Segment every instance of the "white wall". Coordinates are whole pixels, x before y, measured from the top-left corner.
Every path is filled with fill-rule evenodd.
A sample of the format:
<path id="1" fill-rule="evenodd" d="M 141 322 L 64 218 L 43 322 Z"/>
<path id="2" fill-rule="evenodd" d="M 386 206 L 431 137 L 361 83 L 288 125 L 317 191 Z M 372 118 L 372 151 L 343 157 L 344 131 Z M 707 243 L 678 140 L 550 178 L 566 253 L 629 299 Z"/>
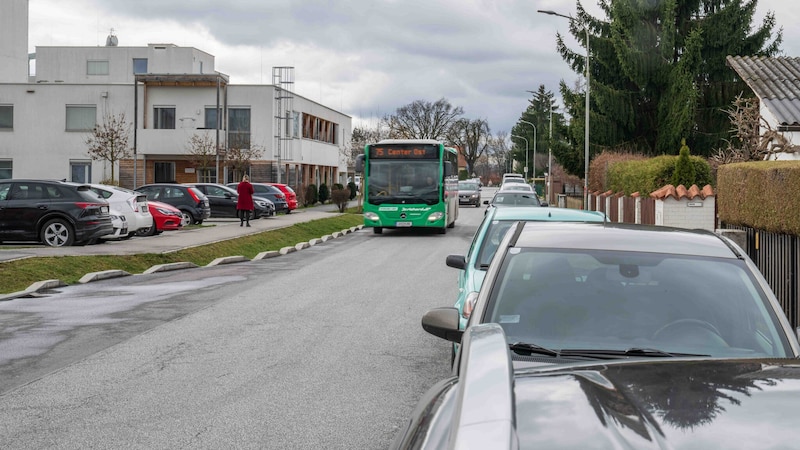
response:
<path id="1" fill-rule="evenodd" d="M 655 224 L 660 225 L 691 229 L 705 229 L 711 231 L 715 231 L 716 227 L 715 214 L 715 196 L 709 196 L 704 199 L 697 197 L 691 200 L 685 198 L 678 200 L 672 197 L 668 197 L 663 200 L 656 200 L 655 209 Z"/>
<path id="2" fill-rule="evenodd" d="M 17 83 L 26 82 L 28 77 L 28 0 L 1 0 L 0 5 L 0 82 Z"/>

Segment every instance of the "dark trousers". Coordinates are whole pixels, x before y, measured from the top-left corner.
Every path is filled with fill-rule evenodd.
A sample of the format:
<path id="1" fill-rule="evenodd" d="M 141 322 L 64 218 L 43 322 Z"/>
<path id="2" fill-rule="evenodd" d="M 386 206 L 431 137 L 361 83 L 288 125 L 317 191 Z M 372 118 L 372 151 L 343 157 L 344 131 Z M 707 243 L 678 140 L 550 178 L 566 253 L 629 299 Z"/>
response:
<path id="1" fill-rule="evenodd" d="M 249 224 L 249 221 L 252 211 L 248 210 L 237 210 L 238 216 L 240 219 L 240 223 L 245 223 Z"/>

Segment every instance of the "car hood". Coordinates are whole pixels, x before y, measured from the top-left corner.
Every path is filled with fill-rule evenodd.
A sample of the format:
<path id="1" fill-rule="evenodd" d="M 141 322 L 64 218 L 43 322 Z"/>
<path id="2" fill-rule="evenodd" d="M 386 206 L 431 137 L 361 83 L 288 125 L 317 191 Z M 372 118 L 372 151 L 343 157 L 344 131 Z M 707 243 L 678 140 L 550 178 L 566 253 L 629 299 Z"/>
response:
<path id="1" fill-rule="evenodd" d="M 720 448 L 789 448 L 798 446 L 797 425 L 800 421 L 800 360 L 671 360 L 610 363 L 600 365 L 550 366 L 517 373 L 515 385 L 517 431 L 521 448 L 604 448 L 680 448 L 697 449 Z"/>

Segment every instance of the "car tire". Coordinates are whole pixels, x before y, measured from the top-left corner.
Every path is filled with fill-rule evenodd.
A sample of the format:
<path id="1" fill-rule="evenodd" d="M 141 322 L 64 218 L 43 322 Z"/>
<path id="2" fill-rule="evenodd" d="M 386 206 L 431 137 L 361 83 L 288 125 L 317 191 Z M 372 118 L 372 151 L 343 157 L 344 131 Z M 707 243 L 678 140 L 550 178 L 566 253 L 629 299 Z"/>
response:
<path id="1" fill-rule="evenodd" d="M 188 211 L 186 210 L 181 210 L 183 224 L 186 225 L 194 224 L 195 222 L 193 215 Z"/>
<path id="2" fill-rule="evenodd" d="M 146 237 L 153 236 L 157 234 L 157 229 L 155 223 L 149 227 L 145 228 L 142 228 L 136 231 L 137 236 L 141 236 Z"/>
<path id="3" fill-rule="evenodd" d="M 52 247 L 72 246 L 75 242 L 75 234 L 70 224 L 65 219 L 52 219 L 43 226 L 40 232 L 40 240 L 46 245 Z"/>

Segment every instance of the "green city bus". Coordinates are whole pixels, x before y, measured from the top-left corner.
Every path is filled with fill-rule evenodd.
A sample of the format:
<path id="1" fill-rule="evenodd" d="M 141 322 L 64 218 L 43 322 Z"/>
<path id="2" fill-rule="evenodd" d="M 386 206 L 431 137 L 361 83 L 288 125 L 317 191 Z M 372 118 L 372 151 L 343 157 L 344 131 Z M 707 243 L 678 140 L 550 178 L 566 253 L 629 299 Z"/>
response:
<path id="1" fill-rule="evenodd" d="M 356 172 L 363 172 L 362 180 L 364 227 L 372 227 L 375 234 L 381 234 L 384 228 L 402 228 L 415 227 L 438 228 L 439 233 L 445 234 L 447 228 L 454 227 L 458 214 L 458 152 L 436 140 L 403 140 L 389 139 L 365 146 L 365 152 L 356 160 Z"/>

